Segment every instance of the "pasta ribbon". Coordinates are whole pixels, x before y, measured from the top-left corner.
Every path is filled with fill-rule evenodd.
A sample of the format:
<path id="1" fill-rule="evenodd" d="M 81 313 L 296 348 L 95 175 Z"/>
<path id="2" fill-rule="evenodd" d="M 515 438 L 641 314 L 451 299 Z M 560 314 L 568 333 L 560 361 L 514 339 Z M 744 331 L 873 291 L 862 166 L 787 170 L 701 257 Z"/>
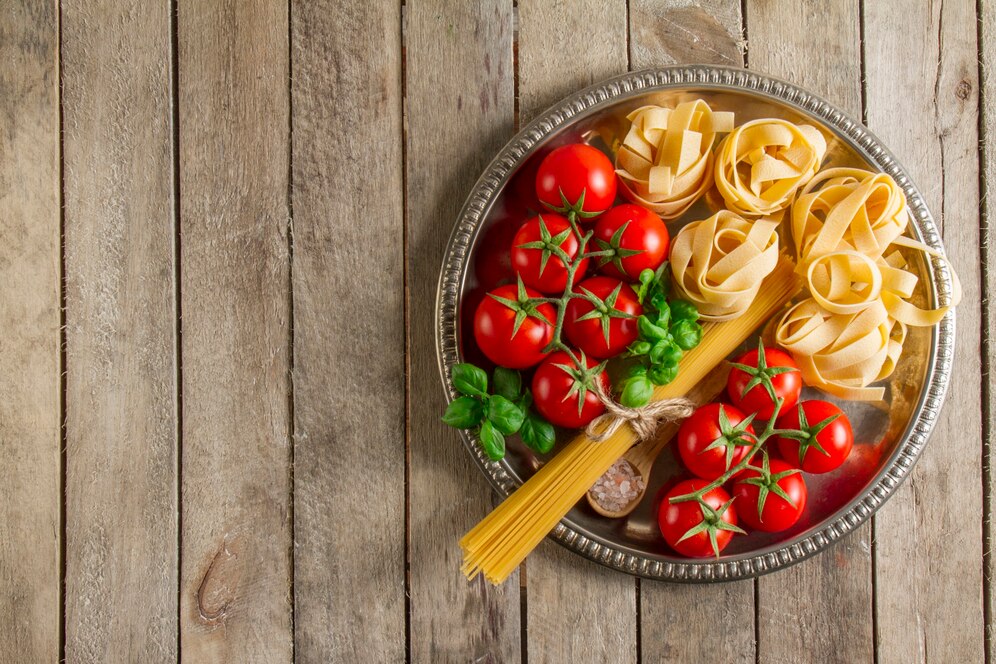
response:
<path id="1" fill-rule="evenodd" d="M 808 182 L 818 171 L 827 148 L 825 139 L 818 129 L 809 125 L 797 125 L 781 119 L 760 119 L 745 123 L 732 131 L 718 146 L 715 167 L 715 184 L 728 209 L 745 217 L 780 216 L 789 207 L 797 190 Z"/>
<path id="2" fill-rule="evenodd" d="M 722 321 L 737 317 L 751 305 L 763 281 L 774 269 L 778 259 L 779 245 L 777 231 L 778 221 L 769 219 L 749 221 L 729 211 L 720 211 L 707 219 L 687 224 L 673 240 L 670 257 L 673 280 L 681 296 L 693 302 L 705 321 Z"/>
<path id="3" fill-rule="evenodd" d="M 910 303 L 919 280 L 908 268 L 900 248 L 921 252 L 947 262 L 943 255 L 924 244 L 902 235 L 908 226 L 909 216 L 904 194 L 890 175 L 849 168 L 834 168 L 819 174 L 801 192 L 791 210 L 793 244 L 798 257 L 798 271 L 804 272 L 810 297 L 785 312 L 776 329 L 776 341 L 793 354 L 808 384 L 843 398 L 867 401 L 883 400 L 884 388 L 868 386 L 891 375 L 902 352 L 908 326 L 922 327 L 936 325 L 961 298 L 961 288 L 954 271 L 950 306 L 924 310 Z"/>
<path id="4" fill-rule="evenodd" d="M 733 130 L 733 112 L 714 112 L 702 99 L 679 104 L 673 109 L 650 105 L 636 109 L 626 117 L 633 124 L 616 155 L 616 167 L 625 197 L 656 212 L 665 220 L 672 220 L 682 215 L 712 185 L 713 149 L 716 134 Z"/>

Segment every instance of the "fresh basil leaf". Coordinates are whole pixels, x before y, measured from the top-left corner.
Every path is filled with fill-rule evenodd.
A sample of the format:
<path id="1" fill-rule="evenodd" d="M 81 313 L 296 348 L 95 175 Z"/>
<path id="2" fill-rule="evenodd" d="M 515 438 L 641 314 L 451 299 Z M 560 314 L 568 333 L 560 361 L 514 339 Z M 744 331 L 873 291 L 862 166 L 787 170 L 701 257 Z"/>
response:
<path id="1" fill-rule="evenodd" d="M 689 350 L 695 347 L 700 343 L 702 336 L 702 329 L 699 324 L 691 320 L 686 319 L 678 322 L 671 327 L 670 331 L 675 343 L 684 350 Z"/>
<path id="2" fill-rule="evenodd" d="M 485 371 L 471 364 L 463 363 L 454 366 L 452 372 L 452 381 L 454 389 L 463 394 L 469 396 L 484 396 L 487 391 L 487 375 Z"/>
<path id="3" fill-rule="evenodd" d="M 554 426 L 535 413 L 530 413 L 523 422 L 519 432 L 521 438 L 526 446 L 535 451 L 542 454 L 546 454 L 553 449 L 555 442 L 555 431 Z"/>
<path id="4" fill-rule="evenodd" d="M 638 317 L 637 323 L 639 333 L 645 340 L 652 341 L 656 341 L 664 339 L 668 336 L 667 330 L 654 324 L 645 314 Z"/>
<path id="5" fill-rule="evenodd" d="M 645 376 L 647 371 L 647 367 L 643 363 L 639 364 L 635 364 L 628 369 L 627 373 L 627 377 L 631 378 L 638 376 Z"/>
<path id="6" fill-rule="evenodd" d="M 494 426 L 490 420 L 484 420 L 478 433 L 482 448 L 491 460 L 497 461 L 503 458 L 505 454 L 505 439 L 501 432 Z"/>
<path id="7" fill-rule="evenodd" d="M 676 300 L 669 303 L 670 305 L 672 319 L 676 322 L 686 320 L 693 321 L 697 321 L 699 317 L 699 313 L 694 304 L 686 300 Z"/>
<path id="8" fill-rule="evenodd" d="M 672 364 L 654 364 L 648 371 L 647 376 L 650 381 L 657 385 L 666 385 L 673 381 L 678 376 L 678 367 L 677 363 Z"/>
<path id="9" fill-rule="evenodd" d="M 657 317 L 659 325 L 667 325 L 670 319 L 670 309 L 665 294 L 661 290 L 653 293 L 650 299 L 651 307 L 659 312 Z"/>
<path id="10" fill-rule="evenodd" d="M 649 358 L 652 364 L 675 364 L 682 358 L 682 351 L 670 340 L 664 340 L 656 343 L 651 350 L 649 354 Z"/>
<path id="11" fill-rule="evenodd" d="M 510 435 L 518 431 L 523 422 L 524 416 L 523 411 L 516 404 L 502 396 L 495 394 L 489 400 L 487 418 L 502 434 Z"/>
<path id="12" fill-rule="evenodd" d="M 521 374 L 517 371 L 503 367 L 496 367 L 493 376 L 495 393 L 513 401 L 521 395 L 522 385 Z"/>
<path id="13" fill-rule="evenodd" d="M 648 341 L 638 341 L 633 342 L 628 348 L 628 351 L 631 356 L 645 355 L 649 352 L 652 346 Z"/>
<path id="14" fill-rule="evenodd" d="M 484 405 L 480 400 L 467 396 L 462 396 L 451 402 L 447 407 L 442 419 L 444 423 L 452 427 L 460 429 L 468 429 L 478 425 L 484 418 Z"/>
<path id="15" fill-rule="evenodd" d="M 625 406 L 632 408 L 641 407 L 648 404 L 653 393 L 653 386 L 646 376 L 636 376 L 627 380 L 619 401 Z"/>
<path id="16" fill-rule="evenodd" d="M 522 412 L 527 412 L 529 407 L 533 402 L 533 397 L 529 389 L 525 389 L 522 395 L 514 402 L 524 411 Z"/>

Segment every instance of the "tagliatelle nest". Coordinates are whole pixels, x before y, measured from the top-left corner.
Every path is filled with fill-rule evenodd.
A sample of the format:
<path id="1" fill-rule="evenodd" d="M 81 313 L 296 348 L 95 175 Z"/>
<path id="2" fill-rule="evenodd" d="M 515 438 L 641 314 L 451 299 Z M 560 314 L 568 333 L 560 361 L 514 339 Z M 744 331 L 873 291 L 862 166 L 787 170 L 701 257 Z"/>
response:
<path id="1" fill-rule="evenodd" d="M 749 221 L 732 212 L 723 210 L 704 220 L 690 223 L 683 228 L 673 240 L 670 259 L 673 279 L 679 295 L 695 303 L 704 321 L 721 321 L 737 317 L 751 305 L 765 277 L 769 275 L 777 264 L 779 248 L 776 220 L 766 219 Z"/>
<path id="2" fill-rule="evenodd" d="M 702 100 L 680 103 L 673 109 L 656 106 L 644 106 L 630 113 L 627 117 L 632 123 L 629 132 L 616 153 L 616 167 L 624 196 L 633 202 L 653 210 L 666 221 L 680 216 L 712 186 L 713 148 L 716 134 L 733 130 L 733 112 L 715 112 Z"/>
<path id="3" fill-rule="evenodd" d="M 715 167 L 715 185 L 728 209 L 745 217 L 778 216 L 790 205 L 797 190 L 808 182 L 818 171 L 827 148 L 825 139 L 818 129 L 809 125 L 797 125 L 781 119 L 759 119 L 744 124 L 734 129 L 718 146 Z"/>

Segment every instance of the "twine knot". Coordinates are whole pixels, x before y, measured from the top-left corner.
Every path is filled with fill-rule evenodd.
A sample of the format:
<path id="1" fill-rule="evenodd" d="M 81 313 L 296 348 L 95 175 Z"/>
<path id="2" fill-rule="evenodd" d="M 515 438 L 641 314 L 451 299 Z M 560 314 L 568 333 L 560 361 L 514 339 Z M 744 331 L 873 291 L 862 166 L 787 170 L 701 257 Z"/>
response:
<path id="1" fill-rule="evenodd" d="M 628 423 L 640 441 L 652 437 L 661 422 L 687 418 L 695 410 L 695 403 L 685 398 L 666 399 L 649 403 L 639 408 L 629 408 L 615 401 L 605 393 L 597 380 L 594 386 L 594 391 L 606 408 L 606 413 L 592 420 L 586 428 L 586 434 L 592 441 L 600 442 L 612 435 L 624 424 Z"/>

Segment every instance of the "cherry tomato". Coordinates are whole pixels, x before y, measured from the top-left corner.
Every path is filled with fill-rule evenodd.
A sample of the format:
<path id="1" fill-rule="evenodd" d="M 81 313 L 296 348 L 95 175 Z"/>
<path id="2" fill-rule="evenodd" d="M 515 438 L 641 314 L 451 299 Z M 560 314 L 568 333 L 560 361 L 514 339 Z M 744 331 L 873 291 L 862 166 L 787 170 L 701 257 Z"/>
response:
<path id="1" fill-rule="evenodd" d="M 779 459 L 771 459 L 757 471 L 754 467 L 760 454 L 752 458 L 752 466 L 737 474 L 734 479 L 733 494 L 735 498 L 739 517 L 748 528 L 769 532 L 777 532 L 788 529 L 798 521 L 805 507 L 807 498 L 807 489 L 802 474 L 798 469 Z"/>
<path id="2" fill-rule="evenodd" d="M 528 299 L 542 297 L 541 293 L 524 287 L 520 289 L 514 285 L 505 285 L 492 290 L 486 295 L 476 309 L 474 320 L 474 335 L 478 346 L 490 360 L 501 366 L 517 369 L 527 368 L 540 362 L 548 354 L 543 351 L 553 338 L 556 309 L 548 303 L 531 303 Z M 517 316 L 520 320 L 516 330 Z"/>
<path id="3" fill-rule="evenodd" d="M 598 358 L 608 358 L 622 353 L 638 336 L 637 318 L 644 312 L 632 288 L 618 279 L 598 276 L 580 281 L 574 291 L 585 296 L 572 298 L 567 305 L 565 313 L 564 332 L 570 342 L 588 355 Z"/>
<path id="4" fill-rule="evenodd" d="M 716 403 L 711 403 L 697 409 L 681 425 L 677 434 L 677 448 L 684 465 L 697 477 L 708 480 L 716 479 L 744 458 L 753 443 L 753 427 L 745 414 L 733 406 Z"/>
<path id="5" fill-rule="evenodd" d="M 536 179 L 536 192 L 540 202 L 552 210 L 566 214 L 572 211 L 577 214 L 579 222 L 589 219 L 607 210 L 615 200 L 617 187 L 616 177 L 612 163 L 604 153 L 586 144 L 578 143 L 559 147 L 544 158 L 539 167 Z"/>
<path id="6" fill-rule="evenodd" d="M 679 483 L 667 493 L 659 508 L 658 521 L 660 529 L 666 543 L 675 551 L 685 556 L 694 557 L 717 556 L 728 544 L 735 532 L 744 532 L 737 527 L 738 515 L 730 503 L 731 498 L 727 492 L 718 487 L 706 493 L 702 498 L 712 510 L 707 512 L 697 501 L 670 503 L 671 498 L 693 492 L 706 486 L 707 482 L 700 479 L 690 479 Z M 708 524 L 704 529 L 682 540 L 689 531 L 697 527 L 702 527 L 703 521 Z"/>
<path id="7" fill-rule="evenodd" d="M 670 239 L 667 227 L 658 215 L 643 207 L 632 204 L 622 204 L 612 208 L 599 218 L 594 229 L 594 246 L 589 250 L 602 251 L 613 251 L 614 255 L 597 258 L 600 273 L 623 279 L 636 280 L 644 269 L 655 270 L 667 259 Z"/>
<path id="8" fill-rule="evenodd" d="M 608 394 L 610 389 L 609 380 L 604 370 L 596 370 L 600 363 L 586 356 L 583 369 L 564 350 L 553 353 L 537 368 L 532 381 L 532 390 L 535 407 L 544 418 L 553 424 L 568 428 L 581 428 L 605 412 L 605 406 L 592 389 L 594 381 L 598 381 L 604 393 Z"/>
<path id="9" fill-rule="evenodd" d="M 792 466 L 809 473 L 820 474 L 834 470 L 844 463 L 853 448 L 853 432 L 847 416 L 836 406 L 830 402 L 819 400 L 809 400 L 803 402 L 777 419 L 776 424 L 777 429 L 795 429 L 803 431 L 804 437 L 802 441 L 782 436 L 776 438 L 778 449 L 783 459 Z"/>
<path id="10" fill-rule="evenodd" d="M 770 380 L 776 396 L 784 400 L 779 413 L 785 413 L 795 406 L 798 401 L 802 387 L 801 374 L 796 363 L 789 354 L 774 348 L 764 348 L 762 357 L 760 349 L 747 352 L 734 360 L 734 367 L 730 372 L 727 384 L 727 392 L 732 403 L 743 411 L 749 413 L 756 413 L 761 420 L 770 419 L 774 413 L 775 403 L 759 379 L 766 375 Z M 744 391 L 752 382 L 753 386 L 744 395 Z"/>
<path id="11" fill-rule="evenodd" d="M 511 243 L 511 263 L 525 284 L 544 293 L 560 295 L 567 286 L 567 265 L 556 254 L 553 248 L 558 247 L 563 250 L 571 262 L 578 256 L 579 243 L 567 219 L 556 213 L 544 213 L 526 221 L 519 229 Z M 579 264 L 574 276 L 574 284 L 585 273 L 589 259 L 583 259 Z"/>

